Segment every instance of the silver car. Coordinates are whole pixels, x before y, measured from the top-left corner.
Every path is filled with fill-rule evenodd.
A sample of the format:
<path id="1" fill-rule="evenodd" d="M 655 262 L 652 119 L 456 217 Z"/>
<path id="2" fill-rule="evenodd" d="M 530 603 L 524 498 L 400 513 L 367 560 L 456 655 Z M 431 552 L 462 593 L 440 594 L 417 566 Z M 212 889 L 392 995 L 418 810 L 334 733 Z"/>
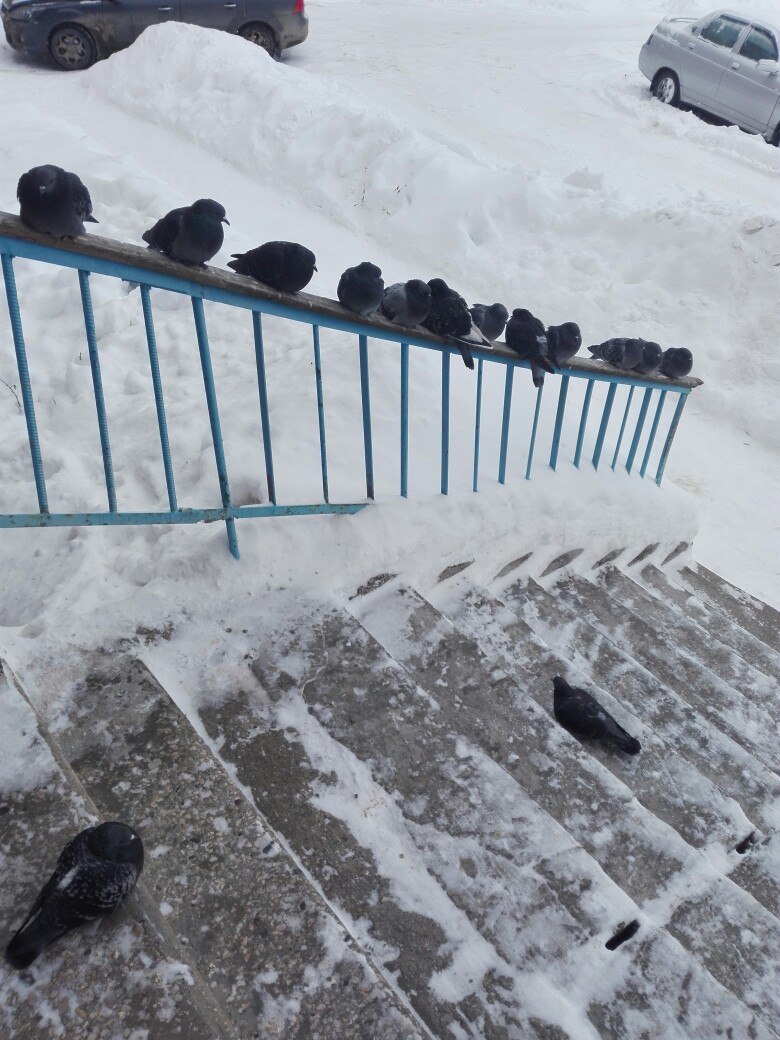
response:
<path id="1" fill-rule="evenodd" d="M 660 102 L 671 105 L 687 104 L 704 110 L 749 132 L 761 134 L 770 143 L 780 146 L 780 96 L 779 31 L 767 23 L 734 14 L 727 10 L 719 10 L 701 18 L 673 18 L 660 22 L 640 51 L 639 69 L 650 80 L 652 93 Z"/>

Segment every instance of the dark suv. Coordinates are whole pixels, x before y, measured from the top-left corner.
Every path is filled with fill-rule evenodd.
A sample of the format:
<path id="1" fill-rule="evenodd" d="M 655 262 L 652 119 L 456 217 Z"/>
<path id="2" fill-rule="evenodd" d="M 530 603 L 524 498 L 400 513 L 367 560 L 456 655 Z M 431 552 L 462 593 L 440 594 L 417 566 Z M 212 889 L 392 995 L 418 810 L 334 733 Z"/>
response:
<path id="1" fill-rule="evenodd" d="M 14 49 L 34 57 L 49 57 L 63 70 L 81 70 L 114 52 L 130 45 L 148 26 L 168 21 L 180 21 L 218 29 L 240 35 L 278 57 L 283 49 L 304 42 L 308 33 L 308 20 L 304 11 L 305 0 L 2 0 L 2 18 L 7 40 Z"/>

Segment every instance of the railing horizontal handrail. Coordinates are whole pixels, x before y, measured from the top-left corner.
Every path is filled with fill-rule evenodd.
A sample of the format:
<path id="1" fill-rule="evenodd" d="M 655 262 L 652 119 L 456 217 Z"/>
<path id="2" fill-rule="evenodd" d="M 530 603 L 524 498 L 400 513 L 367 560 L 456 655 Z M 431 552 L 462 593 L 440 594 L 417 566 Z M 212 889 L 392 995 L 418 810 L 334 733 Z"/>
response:
<path id="1" fill-rule="evenodd" d="M 229 520 L 268 517 L 322 515 L 327 514 L 354 514 L 367 507 L 365 502 L 335 504 L 323 503 L 292 505 L 257 505 L 237 507 L 207 508 L 182 508 L 174 511 L 67 513 L 47 514 L 12 514 L 0 516 L 0 529 L 7 528 L 90 526 L 130 526 L 140 524 L 184 524 L 209 523 Z"/>
<path id="2" fill-rule="evenodd" d="M 161 254 L 137 246 L 89 234 L 74 240 L 57 240 L 29 229 L 17 216 L 0 211 L 0 252 L 74 269 L 86 270 L 204 299 L 337 330 L 442 351 L 455 349 L 449 342 L 419 327 L 409 329 L 389 322 L 380 316 L 364 319 L 347 310 L 337 301 L 306 293 L 290 294 L 279 292 L 247 277 L 213 267 L 185 267 Z M 703 381 L 693 376 L 670 380 L 657 372 L 639 377 L 586 357 L 576 357 L 560 370 L 562 375 L 649 388 L 675 388 L 686 393 L 700 385 Z M 474 348 L 471 353 L 477 358 L 523 368 L 531 367 L 501 342 L 490 348 Z"/>

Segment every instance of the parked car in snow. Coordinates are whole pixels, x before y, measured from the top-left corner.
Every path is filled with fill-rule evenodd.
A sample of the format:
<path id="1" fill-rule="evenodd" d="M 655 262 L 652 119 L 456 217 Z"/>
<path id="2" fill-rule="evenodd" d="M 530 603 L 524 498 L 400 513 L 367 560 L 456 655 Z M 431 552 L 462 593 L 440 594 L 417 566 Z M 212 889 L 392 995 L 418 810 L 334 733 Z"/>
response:
<path id="1" fill-rule="evenodd" d="M 719 10 L 701 18 L 670 18 L 658 24 L 640 51 L 639 68 L 650 81 L 653 95 L 663 103 L 671 105 L 686 104 L 699 108 L 751 132 L 760 134 L 776 145 L 780 144 L 780 31 L 765 22 Z"/>
<path id="2" fill-rule="evenodd" d="M 284 49 L 303 42 L 308 35 L 308 20 L 304 11 L 305 0 L 2 0 L 2 20 L 8 42 L 15 49 L 30 56 L 51 59 L 63 70 L 81 70 L 114 52 L 130 45 L 149 26 L 169 21 L 179 21 L 222 30 L 240 35 L 277 57 Z"/>

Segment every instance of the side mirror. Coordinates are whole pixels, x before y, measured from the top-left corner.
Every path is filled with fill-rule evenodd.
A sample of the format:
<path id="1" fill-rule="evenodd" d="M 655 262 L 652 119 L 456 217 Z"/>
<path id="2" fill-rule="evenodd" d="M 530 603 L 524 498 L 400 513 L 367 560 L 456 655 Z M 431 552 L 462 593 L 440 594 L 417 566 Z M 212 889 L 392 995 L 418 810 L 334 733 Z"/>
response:
<path id="1" fill-rule="evenodd" d="M 777 75 L 780 70 L 780 65 L 777 60 L 767 59 L 762 59 L 757 62 L 756 67 L 757 71 L 766 73 L 770 75 Z"/>

